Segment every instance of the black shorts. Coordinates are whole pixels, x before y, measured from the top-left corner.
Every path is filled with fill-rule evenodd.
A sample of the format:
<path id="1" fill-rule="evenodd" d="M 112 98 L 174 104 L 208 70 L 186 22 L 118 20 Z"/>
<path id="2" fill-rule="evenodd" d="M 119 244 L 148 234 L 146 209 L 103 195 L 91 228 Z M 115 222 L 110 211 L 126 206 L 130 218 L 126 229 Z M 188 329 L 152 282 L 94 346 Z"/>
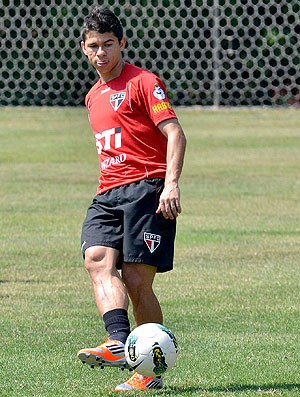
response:
<path id="1" fill-rule="evenodd" d="M 167 220 L 160 214 L 155 213 L 159 203 L 159 198 L 164 186 L 164 179 L 147 179 L 112 189 L 100 195 L 96 196 L 87 211 L 87 215 L 83 224 L 81 243 L 83 257 L 86 249 L 92 246 L 105 246 L 117 249 L 121 254 L 121 259 L 117 266 L 120 270 L 123 262 L 131 262 L 142 263 L 155 266 L 158 272 L 164 272 L 173 269 L 174 244 L 176 229 L 176 220 Z"/>

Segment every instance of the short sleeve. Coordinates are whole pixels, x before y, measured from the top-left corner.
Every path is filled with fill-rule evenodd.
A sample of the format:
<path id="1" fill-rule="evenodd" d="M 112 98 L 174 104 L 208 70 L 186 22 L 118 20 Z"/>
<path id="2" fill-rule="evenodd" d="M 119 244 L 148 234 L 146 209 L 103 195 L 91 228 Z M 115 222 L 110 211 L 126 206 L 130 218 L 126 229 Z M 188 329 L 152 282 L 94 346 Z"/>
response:
<path id="1" fill-rule="evenodd" d="M 154 123 L 156 125 L 168 119 L 177 118 L 175 111 L 173 109 L 169 99 L 166 93 L 166 88 L 162 81 L 158 77 L 151 73 L 146 74 L 142 75 L 139 81 L 138 94 L 142 106 L 144 106 L 149 116 Z"/>

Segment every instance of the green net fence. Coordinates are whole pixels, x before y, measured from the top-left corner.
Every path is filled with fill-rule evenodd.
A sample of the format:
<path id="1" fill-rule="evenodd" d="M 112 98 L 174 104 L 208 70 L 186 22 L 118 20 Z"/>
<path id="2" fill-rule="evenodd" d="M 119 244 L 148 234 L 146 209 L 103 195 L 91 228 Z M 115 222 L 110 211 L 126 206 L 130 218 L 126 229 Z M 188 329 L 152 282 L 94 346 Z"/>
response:
<path id="1" fill-rule="evenodd" d="M 0 105 L 64 105 L 73 106 L 82 104 L 85 94 L 98 77 L 88 64 L 80 48 L 80 29 L 84 19 L 94 4 L 110 8 L 118 15 L 125 28 L 128 44 L 124 56 L 128 61 L 151 70 L 162 78 L 168 88 L 168 93 L 174 105 L 188 106 L 193 105 L 220 106 L 300 105 L 300 0 L 172 0 L 130 0 L 126 1 L 58 0 L 2 0 L 0 7 Z"/>

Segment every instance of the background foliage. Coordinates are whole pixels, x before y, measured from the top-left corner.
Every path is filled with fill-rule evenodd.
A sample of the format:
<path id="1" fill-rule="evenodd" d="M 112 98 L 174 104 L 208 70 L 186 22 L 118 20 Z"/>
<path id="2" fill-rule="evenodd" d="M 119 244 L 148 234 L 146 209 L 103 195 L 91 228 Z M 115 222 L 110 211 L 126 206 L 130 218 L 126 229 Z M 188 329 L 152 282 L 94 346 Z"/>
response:
<path id="1" fill-rule="evenodd" d="M 177 105 L 299 105 L 300 98 L 299 85 L 300 49 L 298 37 L 300 33 L 300 5 L 298 0 L 203 0 L 128 0 L 106 0 L 97 2 L 93 0 L 3 0 L 0 6 L 0 67 L 1 71 L 0 88 L 0 105 L 74 105 L 83 104 L 83 97 L 97 77 L 80 51 L 80 29 L 93 4 L 99 4 L 112 9 L 120 18 L 124 26 L 128 44 L 125 54 L 126 60 L 151 70 L 160 76 L 167 85 L 171 101 Z"/>

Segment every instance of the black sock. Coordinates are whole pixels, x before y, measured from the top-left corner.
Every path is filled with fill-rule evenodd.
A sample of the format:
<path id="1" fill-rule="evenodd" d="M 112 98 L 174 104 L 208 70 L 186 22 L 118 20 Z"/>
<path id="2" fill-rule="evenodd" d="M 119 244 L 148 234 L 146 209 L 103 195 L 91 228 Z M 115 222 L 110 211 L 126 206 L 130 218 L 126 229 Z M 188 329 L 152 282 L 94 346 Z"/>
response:
<path id="1" fill-rule="evenodd" d="M 109 335 L 109 339 L 118 340 L 125 343 L 128 336 L 130 332 L 130 325 L 127 311 L 124 309 L 115 309 L 105 313 L 103 316 L 105 327 Z"/>

